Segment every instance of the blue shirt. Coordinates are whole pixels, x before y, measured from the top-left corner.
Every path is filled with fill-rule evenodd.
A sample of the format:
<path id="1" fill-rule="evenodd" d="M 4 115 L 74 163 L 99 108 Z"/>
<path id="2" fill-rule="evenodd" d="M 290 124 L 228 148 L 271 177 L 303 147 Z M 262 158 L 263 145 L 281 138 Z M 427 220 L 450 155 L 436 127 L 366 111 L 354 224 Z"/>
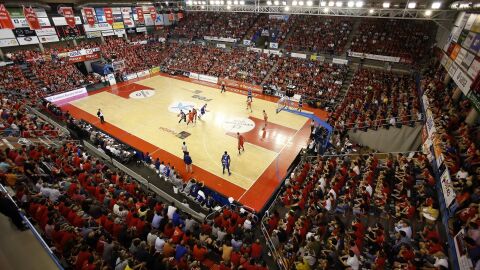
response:
<path id="1" fill-rule="evenodd" d="M 183 256 L 187 253 L 187 249 L 182 245 L 177 245 L 176 248 L 175 255 L 175 259 L 178 261 L 180 261 Z"/>
<path id="2" fill-rule="evenodd" d="M 192 164 L 192 160 L 190 156 L 188 155 L 184 155 L 184 160 L 185 164 L 189 165 Z"/>
<path id="3" fill-rule="evenodd" d="M 221 160 L 223 165 L 227 165 L 227 167 L 230 163 L 230 156 L 227 154 L 225 154 L 223 155 Z"/>

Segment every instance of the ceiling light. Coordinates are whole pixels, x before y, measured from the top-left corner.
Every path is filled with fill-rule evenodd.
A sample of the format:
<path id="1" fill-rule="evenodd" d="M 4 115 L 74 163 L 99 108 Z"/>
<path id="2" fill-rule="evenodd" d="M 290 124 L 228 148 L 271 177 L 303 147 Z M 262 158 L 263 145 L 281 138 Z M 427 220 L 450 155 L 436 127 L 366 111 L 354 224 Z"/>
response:
<path id="1" fill-rule="evenodd" d="M 430 16 L 432 15 L 432 11 L 430 10 L 426 10 L 425 12 L 425 16 L 429 17 Z"/>
<path id="2" fill-rule="evenodd" d="M 336 4 L 337 7 L 342 7 L 343 6 L 343 2 L 339 1 L 337 1 Z"/>
<path id="3" fill-rule="evenodd" d="M 279 5 L 279 1 L 277 0 L 275 0 L 274 3 L 277 7 Z"/>
<path id="4" fill-rule="evenodd" d="M 286 10 L 284 11 L 289 11 L 289 7 L 287 6 L 286 5 L 284 9 Z"/>
<path id="5" fill-rule="evenodd" d="M 299 1 L 299 6 L 303 6 L 304 4 L 304 2 L 303 1 Z"/>
<path id="6" fill-rule="evenodd" d="M 433 2 L 431 7 L 433 8 L 431 9 L 439 9 L 441 6 L 441 2 Z"/>
<path id="7" fill-rule="evenodd" d="M 292 1 L 292 6 L 296 6 L 297 5 L 297 1 Z"/>
<path id="8" fill-rule="evenodd" d="M 409 2 L 408 5 L 409 10 L 410 9 L 414 9 L 416 7 L 416 3 L 414 2 Z"/>
<path id="9" fill-rule="evenodd" d="M 313 5 L 313 1 L 309 0 L 308 2 L 307 0 L 307 6 L 312 6 Z"/>
<path id="10" fill-rule="evenodd" d="M 336 4 L 335 3 L 334 1 L 330 1 L 329 3 L 328 1 L 328 6 L 331 7 L 332 7 Z"/>
<path id="11" fill-rule="evenodd" d="M 382 6 L 384 7 L 382 8 L 389 8 L 390 7 L 390 3 L 388 2 L 384 2 Z"/>
<path id="12" fill-rule="evenodd" d="M 283 0 L 282 5 L 286 6 L 288 4 L 286 3 L 288 2 L 284 1 Z"/>
<path id="13" fill-rule="evenodd" d="M 374 13 L 374 9 L 370 9 L 369 12 L 371 14 L 373 14 Z"/>
<path id="14" fill-rule="evenodd" d="M 363 1 L 357 1 L 355 4 L 356 7 L 359 8 L 363 7 L 364 3 Z"/>
<path id="15" fill-rule="evenodd" d="M 234 2 L 234 5 L 238 5 L 238 0 L 234 0 L 233 4 Z"/>
<path id="16" fill-rule="evenodd" d="M 328 13 L 329 11 L 329 9 L 330 8 L 326 7 L 323 9 L 324 13 Z"/>
<path id="17" fill-rule="evenodd" d="M 348 7 L 354 7 L 355 4 L 354 1 L 348 1 L 347 4 Z"/>
<path id="18" fill-rule="evenodd" d="M 272 2 L 269 0 L 268 2 L 267 0 L 267 5 L 270 6 L 272 5 Z"/>
<path id="19" fill-rule="evenodd" d="M 323 7 L 325 7 L 327 4 L 327 2 L 323 1 L 321 3 L 320 1 L 320 5 Z"/>
<path id="20" fill-rule="evenodd" d="M 231 8 L 230 4 L 229 6 L 228 4 L 227 9 L 230 10 Z"/>
<path id="21" fill-rule="evenodd" d="M 241 0 L 240 3 L 240 5 L 245 5 L 245 1 Z"/>
<path id="22" fill-rule="evenodd" d="M 227 3 L 227 5 L 231 5 L 232 3 L 232 1 L 228 0 Z"/>
<path id="23" fill-rule="evenodd" d="M 205 10 L 205 6 L 201 6 L 202 11 L 204 8 Z"/>

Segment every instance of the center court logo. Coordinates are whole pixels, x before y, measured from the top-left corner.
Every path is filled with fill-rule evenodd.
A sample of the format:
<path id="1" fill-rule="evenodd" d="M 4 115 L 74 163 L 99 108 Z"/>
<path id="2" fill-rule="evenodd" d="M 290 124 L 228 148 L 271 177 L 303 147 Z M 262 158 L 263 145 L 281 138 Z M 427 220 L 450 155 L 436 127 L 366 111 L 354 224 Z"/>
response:
<path id="1" fill-rule="evenodd" d="M 180 113 L 180 110 L 184 111 L 186 113 L 194 108 L 198 108 L 197 104 L 193 102 L 185 101 L 178 101 L 180 102 L 175 102 L 169 105 L 168 109 L 169 111 L 177 114 Z"/>
<path id="2" fill-rule="evenodd" d="M 135 91 L 131 93 L 130 93 L 129 97 L 135 99 L 142 99 L 152 97 L 154 94 L 155 96 L 155 91 L 151 90 L 140 90 L 136 91 Z"/>
<path id="3" fill-rule="evenodd" d="M 237 133 L 237 132 L 241 133 L 245 133 L 251 131 L 255 126 L 255 124 L 251 119 L 247 118 L 238 117 L 236 118 L 231 118 L 224 121 L 223 125 L 223 129 L 228 132 L 233 133 Z"/>

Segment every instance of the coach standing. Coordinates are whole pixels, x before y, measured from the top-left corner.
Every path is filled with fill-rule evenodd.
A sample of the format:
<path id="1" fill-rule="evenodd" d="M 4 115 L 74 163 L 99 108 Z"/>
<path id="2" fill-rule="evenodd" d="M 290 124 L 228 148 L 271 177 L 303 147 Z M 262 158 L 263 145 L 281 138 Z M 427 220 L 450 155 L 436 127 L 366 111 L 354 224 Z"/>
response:
<path id="1" fill-rule="evenodd" d="M 230 157 L 227 152 L 226 150 L 222 156 L 221 160 L 223 169 L 223 174 L 225 173 L 225 169 L 227 169 L 229 175 L 231 175 L 230 168 L 230 161 L 231 161 Z"/>
<path id="2" fill-rule="evenodd" d="M 97 115 L 100 119 L 101 124 L 105 123 L 103 112 L 102 113 L 101 109 L 98 109 L 97 114 Z"/>

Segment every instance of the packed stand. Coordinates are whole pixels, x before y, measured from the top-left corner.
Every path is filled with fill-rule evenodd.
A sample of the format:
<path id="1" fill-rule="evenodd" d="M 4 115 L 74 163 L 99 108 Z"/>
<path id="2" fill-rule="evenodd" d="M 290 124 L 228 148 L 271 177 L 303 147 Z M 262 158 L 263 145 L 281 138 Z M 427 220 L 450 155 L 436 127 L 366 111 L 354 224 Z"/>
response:
<path id="1" fill-rule="evenodd" d="M 128 176 L 111 169 L 100 160 L 86 153 L 82 147 L 74 143 L 66 143 L 57 147 L 36 146 L 24 147 L 17 150 L 7 149 L 0 153 L 2 164 L 1 181 L 15 190 L 15 197 L 18 203 L 28 213 L 41 229 L 44 237 L 64 265 L 73 269 L 203 269 L 210 266 L 219 269 L 231 269 L 231 266 L 262 270 L 269 269 L 262 260 L 263 248 L 259 240 L 254 237 L 255 216 L 241 209 L 225 208 L 210 221 L 197 221 L 187 214 L 183 213 L 173 204 L 165 204 L 143 189 Z M 5 176 L 16 173 L 18 177 Z"/>
<path id="2" fill-rule="evenodd" d="M 220 14 L 211 12 L 191 12 L 186 15 L 185 19 L 180 21 L 176 27 L 172 31 L 172 36 L 179 38 L 185 38 L 190 40 L 197 39 L 202 39 L 209 32 L 210 26 L 215 23 Z"/>
<path id="3" fill-rule="evenodd" d="M 207 32 L 205 32 L 205 36 L 221 37 L 226 38 L 240 39 L 244 37 L 250 27 L 255 20 L 258 15 L 254 13 L 223 13 L 218 15 L 216 20 L 209 28 Z"/>
<path id="4" fill-rule="evenodd" d="M 405 74 L 401 74 L 373 69 L 360 68 L 355 74 L 343 100 L 330 115 L 329 122 L 334 126 L 336 130 L 342 131 L 348 129 L 359 129 L 363 130 L 372 129 L 377 129 L 383 127 L 388 128 L 392 126 L 397 127 L 404 125 L 409 125 L 413 126 L 417 121 L 421 121 L 423 117 L 419 106 L 419 102 L 416 85 L 411 75 Z"/>
<path id="5" fill-rule="evenodd" d="M 6 66 L 0 67 L 0 88 L 9 91 L 14 91 L 25 92 L 37 89 L 37 86 L 30 80 L 25 76 L 22 70 L 19 65 L 10 65 Z"/>
<path id="6" fill-rule="evenodd" d="M 293 20 L 289 17 L 273 15 L 261 14 L 257 19 L 244 38 L 250 40 L 255 43 L 262 37 L 268 37 L 267 41 L 272 42 L 278 43 L 280 45 L 282 44 L 293 25 Z"/>
<path id="7" fill-rule="evenodd" d="M 289 20 L 293 20 L 294 26 L 290 36 L 287 40 L 284 48 L 289 51 L 303 51 L 319 53 L 337 54 L 338 55 L 343 53 L 350 34 L 353 28 L 353 20 L 337 17 L 310 16 L 302 15 L 293 15 L 295 16 Z"/>
<path id="8" fill-rule="evenodd" d="M 224 59 L 227 52 L 223 49 L 213 47 L 197 45 L 185 45 L 179 44 L 174 50 L 170 57 L 164 63 L 165 67 L 170 70 L 181 71 L 185 71 L 197 73 L 202 74 L 206 74 L 215 63 L 217 61 L 212 61 L 212 59 Z"/>
<path id="9" fill-rule="evenodd" d="M 274 208 L 262 222 L 270 236 L 270 240 L 279 255 L 276 259 L 284 262 L 288 269 L 421 269 L 448 269 L 448 260 L 446 251 L 436 225 L 439 215 L 434 179 L 428 160 L 424 154 L 416 153 L 406 156 L 401 154 L 388 156 L 384 159 L 371 154 L 360 156 L 338 156 L 311 158 L 305 156 L 288 179 Z M 394 226 L 390 226 L 389 219 L 395 220 Z"/>
<path id="10" fill-rule="evenodd" d="M 396 57 L 400 57 L 402 62 L 410 63 L 417 62 L 425 57 L 431 49 L 431 45 L 433 44 L 436 27 L 433 22 L 408 20 L 363 19 L 359 27 L 359 33 L 352 41 L 350 49 L 353 52 L 365 53 Z"/>
<path id="11" fill-rule="evenodd" d="M 348 66 L 328 63 L 323 63 L 306 59 L 298 58 L 280 58 L 278 63 L 267 80 L 266 84 L 274 87 L 278 91 L 284 92 L 288 89 L 293 89 L 296 94 L 300 94 L 306 100 L 312 100 L 315 106 L 324 108 L 334 106 L 339 100 L 339 93 L 346 78 L 348 71 Z"/>
<path id="12" fill-rule="evenodd" d="M 479 231 L 479 223 L 478 212 L 480 200 L 480 186 L 478 183 L 480 172 L 480 131 L 478 123 L 470 126 L 464 122 L 468 114 L 473 107 L 469 100 L 462 97 L 454 101 L 453 96 L 452 85 L 443 85 L 443 73 L 428 72 L 424 77 L 422 84 L 422 88 L 429 101 L 429 108 L 433 115 L 436 140 L 444 158 L 443 162 L 450 175 L 456 197 L 455 201 L 457 206 L 455 213 L 449 222 L 450 234 L 454 237 L 460 230 L 465 229 L 464 242 L 466 251 L 475 268 L 480 266 L 480 257 L 478 253 L 480 246 L 477 235 Z"/>

